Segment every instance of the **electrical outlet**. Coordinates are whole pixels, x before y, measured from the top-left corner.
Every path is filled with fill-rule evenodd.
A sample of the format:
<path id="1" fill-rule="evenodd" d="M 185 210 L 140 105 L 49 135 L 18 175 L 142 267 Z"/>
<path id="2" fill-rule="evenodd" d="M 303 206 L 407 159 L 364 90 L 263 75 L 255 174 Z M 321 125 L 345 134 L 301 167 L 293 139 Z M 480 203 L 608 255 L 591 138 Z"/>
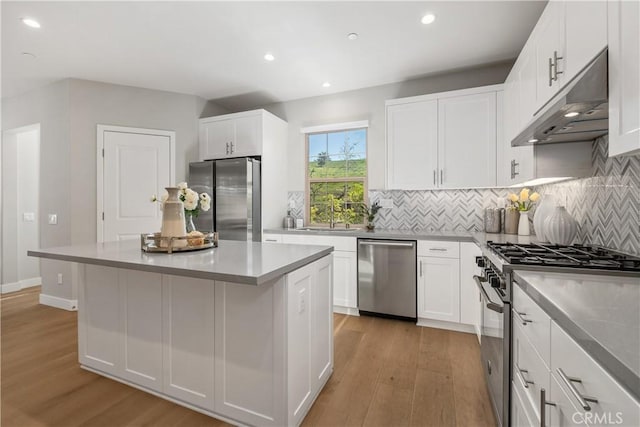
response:
<path id="1" fill-rule="evenodd" d="M 393 200 L 394 199 L 380 199 L 380 206 L 383 208 L 392 208 L 394 207 Z"/>
<path id="2" fill-rule="evenodd" d="M 62 273 L 58 273 L 57 276 L 57 283 L 58 285 L 62 285 L 63 283 L 63 275 Z"/>
<path id="3" fill-rule="evenodd" d="M 51 225 L 56 225 L 57 223 L 57 214 L 48 214 L 48 224 Z"/>
<path id="4" fill-rule="evenodd" d="M 306 289 L 302 289 L 299 291 L 298 298 L 298 314 L 303 313 L 306 309 Z"/>
<path id="5" fill-rule="evenodd" d="M 295 202 L 294 200 L 290 200 L 289 203 L 289 209 L 294 209 L 295 207 Z"/>

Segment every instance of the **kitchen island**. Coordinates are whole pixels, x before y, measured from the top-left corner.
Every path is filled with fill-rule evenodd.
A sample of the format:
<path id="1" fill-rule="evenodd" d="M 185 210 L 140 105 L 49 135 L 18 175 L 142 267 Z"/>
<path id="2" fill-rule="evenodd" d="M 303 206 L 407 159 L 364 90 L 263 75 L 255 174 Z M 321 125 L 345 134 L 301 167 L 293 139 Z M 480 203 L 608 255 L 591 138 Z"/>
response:
<path id="1" fill-rule="evenodd" d="M 236 425 L 299 425 L 333 371 L 332 290 L 332 247 L 321 246 L 279 245 L 265 243 L 220 241 L 219 247 L 196 252 L 167 254 L 142 252 L 137 241 L 121 241 L 29 251 L 30 256 L 74 262 L 79 294 L 78 320 L 79 361 L 83 368 L 125 383 Z"/>

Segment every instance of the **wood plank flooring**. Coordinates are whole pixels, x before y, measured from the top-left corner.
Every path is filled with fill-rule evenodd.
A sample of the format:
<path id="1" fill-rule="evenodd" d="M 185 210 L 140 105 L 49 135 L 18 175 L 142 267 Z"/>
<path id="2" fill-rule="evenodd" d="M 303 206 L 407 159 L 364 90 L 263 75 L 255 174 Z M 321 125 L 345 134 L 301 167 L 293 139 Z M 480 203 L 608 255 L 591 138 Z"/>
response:
<path id="1" fill-rule="evenodd" d="M 479 347 L 473 335 L 419 327 L 406 322 L 367 317 L 354 317 L 334 314 L 335 349 L 333 374 L 304 421 L 304 426 L 495 426 L 479 360 Z M 79 368 L 77 350 L 77 314 L 38 304 L 39 287 L 3 296 L 0 300 L 0 332 L 1 380 L 0 423 L 3 427 L 74 426 L 221 426 L 225 423 Z"/>

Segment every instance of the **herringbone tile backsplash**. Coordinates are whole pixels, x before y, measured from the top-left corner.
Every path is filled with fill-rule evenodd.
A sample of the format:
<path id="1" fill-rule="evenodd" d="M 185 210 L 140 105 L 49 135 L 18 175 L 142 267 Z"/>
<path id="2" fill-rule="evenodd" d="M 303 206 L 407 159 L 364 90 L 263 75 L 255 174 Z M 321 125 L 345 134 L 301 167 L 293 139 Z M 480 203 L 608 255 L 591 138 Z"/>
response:
<path id="1" fill-rule="evenodd" d="M 568 211 L 579 223 L 577 242 L 596 244 L 630 253 L 640 255 L 640 156 L 624 156 L 608 158 L 608 136 L 595 140 L 593 148 L 593 168 L 591 177 L 536 187 L 544 198 L 544 194 L 553 194 L 559 202 L 564 203 Z"/>
<path id="2" fill-rule="evenodd" d="M 608 157 L 608 138 L 604 137 L 594 141 L 592 177 L 541 186 L 532 189 L 544 195 L 552 193 L 561 202 L 565 200 L 567 209 L 579 223 L 579 230 L 576 242 L 597 244 L 635 254 L 640 254 L 640 156 Z M 391 191 L 369 190 L 369 200 L 393 199 L 394 209 L 381 209 L 376 219 L 376 227 L 390 229 L 478 231 L 483 231 L 483 211 L 485 207 L 496 207 L 499 197 L 505 197 L 514 189 L 490 189 L 419 191 Z M 292 210 L 293 215 L 300 218 L 304 217 L 304 192 L 289 192 L 289 199 L 296 206 Z"/>

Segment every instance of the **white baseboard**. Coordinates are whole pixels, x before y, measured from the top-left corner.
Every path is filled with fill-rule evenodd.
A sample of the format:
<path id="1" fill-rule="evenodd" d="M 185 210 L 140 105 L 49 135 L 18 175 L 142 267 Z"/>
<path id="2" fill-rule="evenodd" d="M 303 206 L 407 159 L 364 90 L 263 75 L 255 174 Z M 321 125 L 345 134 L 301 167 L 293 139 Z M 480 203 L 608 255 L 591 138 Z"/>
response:
<path id="1" fill-rule="evenodd" d="M 24 279 L 17 282 L 9 283 L 0 285 L 0 293 L 3 294 L 7 293 L 16 292 L 27 288 L 41 285 L 42 281 L 41 277 L 32 277 L 34 278 Z"/>
<path id="2" fill-rule="evenodd" d="M 359 316 L 359 310 L 356 308 L 345 307 L 343 306 L 334 305 L 333 308 L 333 312 L 336 313 L 349 315 L 354 316 Z"/>
<path id="3" fill-rule="evenodd" d="M 443 321 L 428 319 L 418 318 L 417 323 L 418 326 L 426 327 L 430 327 L 439 329 L 443 329 L 467 333 L 476 333 L 475 329 L 473 325 L 462 324 L 458 323 Z"/>
<path id="4" fill-rule="evenodd" d="M 76 299 L 66 299 L 58 297 L 48 295 L 44 294 L 39 294 L 39 304 L 45 305 L 69 311 L 77 311 L 78 303 Z"/>

